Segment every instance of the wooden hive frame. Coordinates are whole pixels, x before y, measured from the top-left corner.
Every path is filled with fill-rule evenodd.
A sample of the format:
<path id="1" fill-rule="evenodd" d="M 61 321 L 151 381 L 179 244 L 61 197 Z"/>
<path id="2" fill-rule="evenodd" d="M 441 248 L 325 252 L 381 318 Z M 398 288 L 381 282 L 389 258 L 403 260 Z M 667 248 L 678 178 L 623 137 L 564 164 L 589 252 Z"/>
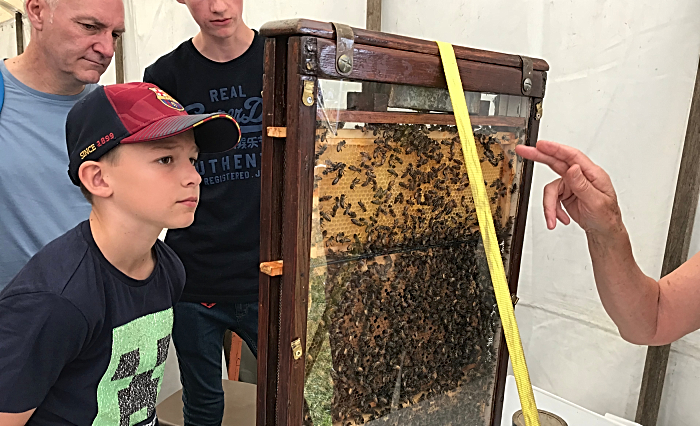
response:
<path id="1" fill-rule="evenodd" d="M 274 276 L 260 274 L 260 325 L 259 329 L 257 422 L 259 426 L 301 425 L 303 421 L 305 358 L 296 350 L 306 348 L 312 221 L 314 205 L 314 179 L 317 102 L 305 102 L 310 89 L 312 98 L 316 99 L 320 79 L 340 80 L 344 78 L 357 81 L 411 85 L 445 89 L 446 85 L 437 48 L 433 42 L 354 28 L 353 67 L 348 77 L 341 76 L 336 68 L 336 36 L 333 25 L 304 19 L 269 23 L 262 27 L 261 34 L 266 37 L 263 101 L 263 128 L 286 128 L 282 131 L 263 132 L 261 224 L 261 262 L 284 260 L 283 274 Z M 485 125 L 508 126 L 527 124 L 526 144 L 534 146 L 539 129 L 548 65 L 543 61 L 461 47 L 454 47 L 465 91 L 498 93 L 502 95 L 523 96 L 524 64 L 532 64 L 529 110 L 524 117 L 473 117 Z M 511 293 L 516 294 L 533 168 L 532 163 L 526 160 L 522 167 L 510 256 L 506 265 Z M 453 124 L 454 117 L 449 114 L 408 114 L 368 111 L 341 111 L 343 121 L 399 123 Z M 499 424 L 507 369 L 507 350 L 502 335 L 498 355 L 496 383 L 490 417 L 493 425 Z"/>

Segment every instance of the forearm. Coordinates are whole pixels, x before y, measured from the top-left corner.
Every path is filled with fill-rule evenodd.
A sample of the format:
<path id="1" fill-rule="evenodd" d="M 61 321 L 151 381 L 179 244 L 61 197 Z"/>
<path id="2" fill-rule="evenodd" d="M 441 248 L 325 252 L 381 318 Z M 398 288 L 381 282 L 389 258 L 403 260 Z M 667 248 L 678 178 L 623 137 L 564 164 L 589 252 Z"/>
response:
<path id="1" fill-rule="evenodd" d="M 620 219 L 610 232 L 603 233 L 587 233 L 588 244 L 593 266 L 594 274 L 597 287 L 603 305 L 608 314 L 617 326 L 622 337 L 632 343 L 639 344 L 652 344 L 657 333 L 657 323 L 659 308 L 659 285 L 657 281 L 645 275 L 641 270 L 634 259 L 628 234 Z"/>

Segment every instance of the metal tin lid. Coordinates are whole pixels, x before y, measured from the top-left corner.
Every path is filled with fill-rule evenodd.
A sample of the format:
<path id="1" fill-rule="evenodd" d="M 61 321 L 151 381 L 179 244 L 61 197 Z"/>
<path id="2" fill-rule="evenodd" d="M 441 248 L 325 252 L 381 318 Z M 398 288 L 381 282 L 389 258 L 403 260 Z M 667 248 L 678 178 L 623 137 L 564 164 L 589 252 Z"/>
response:
<path id="1" fill-rule="evenodd" d="M 548 412 L 542 410 L 538 410 L 540 422 L 540 426 L 568 426 L 566 422 L 560 417 Z M 523 410 L 519 410 L 513 414 L 512 420 L 513 426 L 526 426 L 525 420 L 522 411 Z"/>

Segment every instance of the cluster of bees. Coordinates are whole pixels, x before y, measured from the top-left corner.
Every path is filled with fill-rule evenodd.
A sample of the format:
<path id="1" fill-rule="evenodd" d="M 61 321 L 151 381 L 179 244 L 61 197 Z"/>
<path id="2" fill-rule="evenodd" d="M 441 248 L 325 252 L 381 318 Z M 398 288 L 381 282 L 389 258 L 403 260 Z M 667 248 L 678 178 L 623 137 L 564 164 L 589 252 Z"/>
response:
<path id="1" fill-rule="evenodd" d="M 333 425 L 380 424 L 487 424 L 492 399 L 500 325 L 496 305 L 456 128 L 452 126 L 392 125 L 365 126 L 357 128 L 363 135 L 372 134 L 372 145 L 352 144 L 342 140 L 332 143 L 323 131 L 317 136 L 317 159 L 314 245 L 318 250 L 311 266 L 323 268 L 326 310 L 320 325 L 330 339 L 333 391 L 331 413 Z M 502 253 L 506 257 L 513 222 L 502 202 L 517 192 L 515 155 L 501 147 L 507 136 L 486 129 L 476 135 Z M 307 367 L 312 366 L 320 339 L 309 339 Z M 311 424 L 308 414 L 304 423 Z"/>

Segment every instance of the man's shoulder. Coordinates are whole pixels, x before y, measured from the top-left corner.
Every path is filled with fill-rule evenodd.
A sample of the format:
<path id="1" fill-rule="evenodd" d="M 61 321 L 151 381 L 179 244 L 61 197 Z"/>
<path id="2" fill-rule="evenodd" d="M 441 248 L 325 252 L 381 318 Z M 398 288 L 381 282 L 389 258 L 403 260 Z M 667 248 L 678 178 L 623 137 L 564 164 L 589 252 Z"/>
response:
<path id="1" fill-rule="evenodd" d="M 14 294 L 44 292 L 63 296 L 67 287 L 74 277 L 77 271 L 83 263 L 89 247 L 82 235 L 80 224 L 49 243 L 36 253 L 8 285 L 2 293 L 3 298 Z"/>

